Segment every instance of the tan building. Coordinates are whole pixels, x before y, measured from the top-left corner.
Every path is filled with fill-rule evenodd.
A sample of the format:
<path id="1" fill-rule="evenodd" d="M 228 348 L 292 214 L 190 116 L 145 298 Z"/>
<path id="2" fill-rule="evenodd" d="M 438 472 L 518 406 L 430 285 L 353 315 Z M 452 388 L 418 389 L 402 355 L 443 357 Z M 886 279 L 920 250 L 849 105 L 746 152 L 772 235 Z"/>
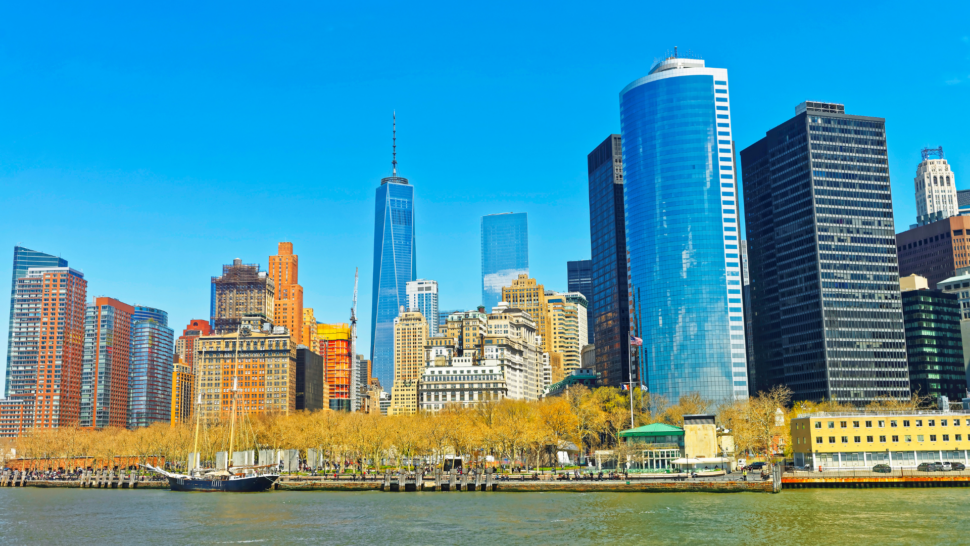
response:
<path id="1" fill-rule="evenodd" d="M 575 370 L 582 368 L 582 348 L 585 344 L 588 334 L 586 327 L 586 307 L 575 300 L 564 294 L 553 293 L 546 295 L 548 303 L 548 329 L 547 334 L 550 356 L 557 354 L 561 355 L 562 367 L 562 377 L 555 379 L 555 366 L 553 366 L 553 384 Z"/>
<path id="2" fill-rule="evenodd" d="M 303 329 L 302 344 L 312 348 L 316 351 L 318 347 L 317 323 L 314 314 L 313 308 L 303 308 Z"/>
<path id="3" fill-rule="evenodd" d="M 193 414 L 193 407 L 195 403 L 194 396 L 194 390 L 195 376 L 191 371 L 189 366 L 179 361 L 178 355 L 176 355 L 173 369 L 171 411 L 171 424 L 174 425 L 188 422 Z"/>
<path id="4" fill-rule="evenodd" d="M 391 407 L 388 414 L 414 414 L 417 410 L 417 381 L 425 365 L 425 344 L 428 338 L 429 329 L 427 321 L 420 311 L 406 311 L 402 311 L 394 321 L 394 383 L 391 390 Z"/>
<path id="5" fill-rule="evenodd" d="M 507 307 L 500 302 L 487 317 L 488 332 L 483 342 L 482 364 L 486 366 L 498 366 L 505 378 L 506 397 L 514 399 L 535 400 L 540 398 L 544 389 L 543 368 L 543 354 L 539 345 L 540 337 L 532 315 L 518 308 Z"/>
<path id="6" fill-rule="evenodd" d="M 487 324 L 487 316 L 484 311 L 484 307 L 480 306 L 477 310 L 453 313 L 448 316 L 444 324 L 439 325 L 439 332 L 452 339 L 457 350 L 460 350 L 462 354 L 467 354 L 479 352 L 483 340 L 488 331 Z"/>
<path id="7" fill-rule="evenodd" d="M 885 464 L 895 468 L 914 468 L 925 462 L 958 462 L 969 466 L 968 451 L 970 447 L 970 412 L 921 411 L 917 412 L 857 412 L 818 413 L 801 416 L 790 420 L 793 454 L 796 467 L 825 468 L 870 468 L 877 464 Z"/>
<path id="8" fill-rule="evenodd" d="M 276 412 L 287 413 L 295 410 L 296 364 L 296 345 L 282 327 L 274 327 L 257 317 L 243 319 L 240 331 L 221 335 L 203 336 L 196 343 L 196 367 L 195 392 L 202 395 L 201 415 L 202 419 L 212 419 L 226 416 L 230 410 L 231 392 L 235 382 L 238 394 L 238 408 L 243 414 Z"/>
<path id="9" fill-rule="evenodd" d="M 536 325 L 536 330 L 541 336 L 541 352 L 552 352 L 548 340 L 547 330 L 549 326 L 548 313 L 548 303 L 544 286 L 538 283 L 535 279 L 529 278 L 527 274 L 519 274 L 518 279 L 512 281 L 512 286 L 502 288 L 502 302 L 508 303 L 508 307 L 523 310 L 531 316 Z"/>
<path id="10" fill-rule="evenodd" d="M 906 277 L 900 277 L 900 286 L 901 292 L 928 289 L 928 282 L 926 278 L 916 274 L 913 274 Z"/>
<path id="11" fill-rule="evenodd" d="M 276 290 L 275 295 L 274 318 L 273 323 L 277 326 L 283 326 L 288 330 L 295 343 L 307 345 L 303 340 L 304 329 L 303 324 L 304 317 L 303 308 L 303 288 L 298 282 L 298 256 L 293 253 L 293 244 L 289 242 L 279 242 L 278 247 L 278 254 L 274 256 L 269 256 L 269 277 L 273 280 Z"/>
<path id="12" fill-rule="evenodd" d="M 259 266 L 254 264 L 244 265 L 237 257 L 231 265 L 223 265 L 223 276 L 211 278 L 215 294 L 215 314 L 212 328 L 215 334 L 233 333 L 238 330 L 243 318 L 257 316 L 270 323 L 275 323 L 275 296 L 276 290 L 274 282 L 266 273 L 259 271 Z"/>

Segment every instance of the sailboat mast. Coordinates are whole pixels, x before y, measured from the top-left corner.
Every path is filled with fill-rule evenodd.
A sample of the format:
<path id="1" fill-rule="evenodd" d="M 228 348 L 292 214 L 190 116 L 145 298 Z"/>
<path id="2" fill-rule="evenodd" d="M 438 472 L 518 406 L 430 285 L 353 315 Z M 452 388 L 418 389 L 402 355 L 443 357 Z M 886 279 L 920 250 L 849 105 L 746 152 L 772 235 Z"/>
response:
<path id="1" fill-rule="evenodd" d="M 233 381 L 231 413 L 230 416 L 230 432 L 226 469 L 228 471 L 230 467 L 233 453 L 234 435 L 234 429 L 236 410 L 236 390 L 237 382 L 235 377 Z"/>
<path id="2" fill-rule="evenodd" d="M 190 471 L 200 466 L 200 460 L 201 458 L 198 451 L 198 441 L 200 426 L 200 417 L 202 398 L 201 391 L 198 395 L 198 400 L 196 410 L 196 422 L 194 442 L 193 455 L 195 459 L 192 463 L 192 468 L 188 469 Z"/>

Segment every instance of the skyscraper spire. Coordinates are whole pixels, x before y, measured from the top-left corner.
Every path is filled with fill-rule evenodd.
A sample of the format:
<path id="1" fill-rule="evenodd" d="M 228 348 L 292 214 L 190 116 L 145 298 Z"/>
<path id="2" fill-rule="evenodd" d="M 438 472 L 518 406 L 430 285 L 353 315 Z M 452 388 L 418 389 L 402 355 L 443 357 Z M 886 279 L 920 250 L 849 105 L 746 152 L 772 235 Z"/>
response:
<path id="1" fill-rule="evenodd" d="M 397 164 L 396 157 L 396 111 L 394 111 L 392 115 L 392 165 L 393 171 L 392 176 L 396 177 L 396 168 Z"/>

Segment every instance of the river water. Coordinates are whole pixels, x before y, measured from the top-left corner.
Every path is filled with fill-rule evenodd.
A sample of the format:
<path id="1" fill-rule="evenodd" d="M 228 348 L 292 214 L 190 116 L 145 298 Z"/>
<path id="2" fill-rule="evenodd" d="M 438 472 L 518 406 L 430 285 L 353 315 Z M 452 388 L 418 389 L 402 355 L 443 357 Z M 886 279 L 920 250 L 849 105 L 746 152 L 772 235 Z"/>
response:
<path id="1" fill-rule="evenodd" d="M 794 490 L 775 495 L 764 493 L 541 493 L 453 492 L 395 493 L 270 492 L 255 494 L 183 493 L 153 490 L 123 490 L 0 488 L 0 544 L 248 544 L 486 544 L 767 544 L 970 544 L 970 490 L 956 488 L 860 490 Z"/>

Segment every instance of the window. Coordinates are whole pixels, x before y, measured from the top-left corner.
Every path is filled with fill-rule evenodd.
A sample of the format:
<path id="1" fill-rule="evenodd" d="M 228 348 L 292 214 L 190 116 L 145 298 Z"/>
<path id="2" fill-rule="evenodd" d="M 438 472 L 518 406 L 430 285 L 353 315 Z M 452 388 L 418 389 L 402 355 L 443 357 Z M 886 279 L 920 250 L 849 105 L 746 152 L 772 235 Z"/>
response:
<path id="1" fill-rule="evenodd" d="M 829 421 L 828 424 L 828 428 L 831 429 L 835 428 L 835 424 L 834 421 Z"/>
<path id="2" fill-rule="evenodd" d="M 955 441 L 962 441 L 962 435 L 960 434 L 956 434 L 955 437 Z"/>
<path id="3" fill-rule="evenodd" d="M 904 438 L 905 442 L 911 442 L 912 440 L 912 439 L 911 435 L 905 435 Z"/>
<path id="4" fill-rule="evenodd" d="M 899 441 L 898 436 L 899 435 L 893 435 L 892 438 L 892 442 L 896 443 Z M 880 439 L 881 442 L 885 442 L 885 436 L 881 436 Z"/>
<path id="5" fill-rule="evenodd" d="M 935 435 L 930 435 L 930 441 L 933 442 L 938 441 L 936 440 L 937 436 L 937 435 L 933 434 Z"/>
<path id="6" fill-rule="evenodd" d="M 935 420 L 930 419 L 932 420 L 928 420 L 928 426 L 931 427 L 935 426 Z"/>
<path id="7" fill-rule="evenodd" d="M 897 421 L 895 420 L 890 420 L 890 427 L 894 427 L 893 428 L 897 427 Z"/>
<path id="8" fill-rule="evenodd" d="M 878 422 L 878 427 L 881 428 L 885 428 L 885 421 L 881 420 L 879 421 Z"/>
<path id="9" fill-rule="evenodd" d="M 940 426 L 945 427 L 948 425 L 948 421 L 946 419 L 942 419 L 940 423 Z"/>
<path id="10" fill-rule="evenodd" d="M 840 423 L 840 427 L 843 428 L 847 428 L 847 422 L 845 421 L 841 421 Z"/>
<path id="11" fill-rule="evenodd" d="M 915 426 L 918 427 L 922 427 L 922 420 L 915 420 Z"/>
<path id="12" fill-rule="evenodd" d="M 861 441 L 861 437 L 859 436 L 854 436 L 854 442 L 856 443 L 860 443 Z"/>
<path id="13" fill-rule="evenodd" d="M 923 442 L 924 440 L 924 435 L 917 435 L 917 441 L 919 442 Z"/>
<path id="14" fill-rule="evenodd" d="M 842 443 L 848 443 L 849 441 L 847 436 L 842 436 L 841 439 Z"/>
<path id="15" fill-rule="evenodd" d="M 832 444 L 836 443 L 835 440 L 837 439 L 834 437 L 829 437 L 829 443 Z"/>
<path id="16" fill-rule="evenodd" d="M 860 426 L 860 422 L 858 421 L 853 421 L 853 428 L 859 428 Z"/>
<path id="17" fill-rule="evenodd" d="M 948 434 L 944 434 L 943 436 L 942 434 L 942 441 L 947 442 L 949 441 L 949 436 Z"/>
<path id="18" fill-rule="evenodd" d="M 867 443 L 872 443 L 873 441 L 873 436 L 867 436 Z"/>
<path id="19" fill-rule="evenodd" d="M 903 426 L 905 427 L 909 427 L 910 425 L 910 421 L 908 420 L 903 420 Z"/>
<path id="20" fill-rule="evenodd" d="M 820 435 L 819 437 L 816 437 L 816 442 L 817 444 L 821 444 L 823 443 L 823 439 Z"/>
<path id="21" fill-rule="evenodd" d="M 865 421 L 865 424 L 866 428 L 872 428 L 872 421 Z"/>
<path id="22" fill-rule="evenodd" d="M 815 422 L 815 428 L 818 429 L 822 428 L 821 423 L 822 422 Z"/>

